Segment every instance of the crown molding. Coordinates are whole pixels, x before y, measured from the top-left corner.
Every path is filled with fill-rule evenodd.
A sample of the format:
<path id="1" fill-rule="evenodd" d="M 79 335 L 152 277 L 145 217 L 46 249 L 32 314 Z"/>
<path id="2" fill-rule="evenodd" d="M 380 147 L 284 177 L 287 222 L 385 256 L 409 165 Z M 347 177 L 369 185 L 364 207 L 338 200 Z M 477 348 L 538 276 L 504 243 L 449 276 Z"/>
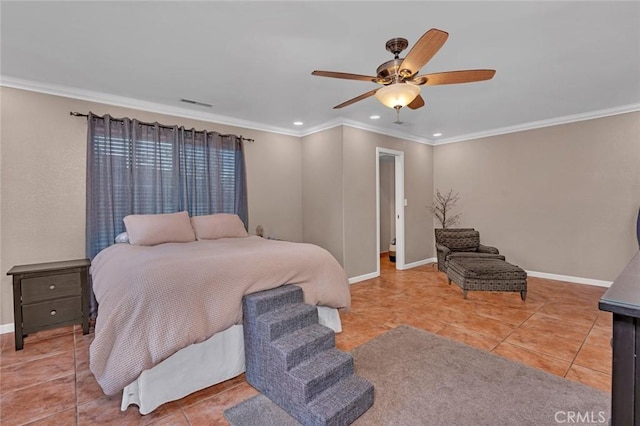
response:
<path id="1" fill-rule="evenodd" d="M 347 119 L 337 118 L 310 128 L 300 134 L 302 137 L 311 135 L 323 131 L 331 129 L 336 127 L 343 126 L 355 128 L 402 139 L 419 143 L 431 145 L 433 144 L 430 139 L 417 137 L 413 135 L 400 131 L 396 131 L 380 128 L 358 121 Z"/>
<path id="2" fill-rule="evenodd" d="M 335 127 L 343 125 L 417 142 L 430 144 L 430 140 L 421 138 L 402 132 L 389 131 L 355 121 L 338 118 L 305 130 L 294 130 L 273 126 L 266 124 L 198 111 L 125 97 L 93 91 L 31 81 L 4 76 L 0 76 L 0 86 L 3 86 L 52 95 L 105 104 L 186 118 L 243 128 L 280 134 L 297 137 L 302 137 Z"/>
<path id="3" fill-rule="evenodd" d="M 70 98 L 151 112 L 175 116 L 254 130 L 262 131 L 300 137 L 300 132 L 256 122 L 198 111 L 125 97 L 87 90 L 34 82 L 0 75 L 0 86 L 8 87 Z"/>
<path id="4" fill-rule="evenodd" d="M 564 116 L 479 132 L 438 140 L 420 137 L 398 130 L 383 129 L 370 124 L 348 119 L 337 118 L 304 130 L 293 130 L 252 121 L 198 111 L 99 92 L 36 82 L 4 76 L 0 76 L 0 86 L 13 88 L 76 99 L 168 115 L 243 128 L 297 137 L 302 137 L 340 126 L 346 126 L 401 139 L 434 146 L 471 140 L 576 122 L 633 112 L 640 111 L 640 103 L 627 105 L 578 114 Z"/>
<path id="5" fill-rule="evenodd" d="M 382 129 L 378 127 L 358 121 L 341 118 L 336 118 L 336 119 L 317 125 L 306 130 L 299 135 L 303 137 L 341 126 L 351 127 L 355 129 L 366 130 L 366 131 L 392 137 L 425 144 L 430 145 L 434 145 L 430 139 L 422 138 L 399 131 L 394 131 L 386 129 Z"/>
<path id="6" fill-rule="evenodd" d="M 433 145 L 440 145 L 459 142 L 524 131 L 583 121 L 617 115 L 633 112 L 640 111 L 640 103 L 627 105 L 565 116 L 544 120 L 537 121 L 480 132 L 472 133 L 450 138 L 443 139 L 433 143 Z"/>
<path id="7" fill-rule="evenodd" d="M 337 118 L 320 124 L 301 131 L 299 135 L 301 137 L 309 136 L 310 135 L 344 125 L 344 119 Z"/>
<path id="8" fill-rule="evenodd" d="M 386 129 L 382 129 L 372 125 L 360 122 L 354 120 L 344 119 L 343 121 L 343 125 L 384 135 L 415 142 L 429 145 L 433 145 L 433 141 L 427 138 L 423 138 L 400 131 L 395 131 Z"/>

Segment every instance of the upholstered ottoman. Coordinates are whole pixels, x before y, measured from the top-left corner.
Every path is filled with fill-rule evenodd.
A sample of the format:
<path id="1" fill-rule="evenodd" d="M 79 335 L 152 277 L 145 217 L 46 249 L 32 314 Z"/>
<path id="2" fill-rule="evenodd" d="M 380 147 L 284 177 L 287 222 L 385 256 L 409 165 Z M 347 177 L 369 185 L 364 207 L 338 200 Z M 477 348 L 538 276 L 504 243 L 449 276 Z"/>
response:
<path id="1" fill-rule="evenodd" d="M 522 300 L 526 300 L 527 284 L 527 276 L 526 271 L 517 266 L 500 259 L 480 258 L 457 258 L 448 260 L 447 267 L 447 274 L 450 285 L 453 280 L 463 291 L 463 296 L 466 300 L 468 290 L 520 292 Z"/>

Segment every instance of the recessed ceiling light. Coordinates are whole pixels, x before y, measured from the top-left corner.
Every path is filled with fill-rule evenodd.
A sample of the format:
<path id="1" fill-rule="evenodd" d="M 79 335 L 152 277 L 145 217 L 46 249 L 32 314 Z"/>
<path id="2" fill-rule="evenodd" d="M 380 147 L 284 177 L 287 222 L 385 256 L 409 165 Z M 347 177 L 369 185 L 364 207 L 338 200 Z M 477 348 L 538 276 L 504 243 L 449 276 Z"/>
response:
<path id="1" fill-rule="evenodd" d="M 372 115 L 371 114 L 370 119 L 375 120 L 379 119 L 381 117 L 378 115 Z"/>
<path id="2" fill-rule="evenodd" d="M 442 133 L 434 133 L 433 136 L 436 137 L 442 136 Z"/>
<path id="3" fill-rule="evenodd" d="M 295 121 L 293 124 L 297 126 L 302 126 L 304 123 L 301 121 Z"/>

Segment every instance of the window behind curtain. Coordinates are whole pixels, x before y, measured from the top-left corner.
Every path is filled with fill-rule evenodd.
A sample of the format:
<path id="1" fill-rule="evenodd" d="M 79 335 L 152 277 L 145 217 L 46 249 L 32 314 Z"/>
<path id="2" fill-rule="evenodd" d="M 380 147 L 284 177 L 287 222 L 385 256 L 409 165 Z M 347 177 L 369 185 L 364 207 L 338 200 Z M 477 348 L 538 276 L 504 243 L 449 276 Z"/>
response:
<path id="1" fill-rule="evenodd" d="M 123 217 L 130 214 L 168 213 L 186 210 L 191 216 L 218 213 L 236 213 L 247 226 L 246 186 L 243 153 L 241 139 L 237 136 L 191 130 L 176 126 L 171 127 L 144 123 L 128 119 L 114 119 L 109 116 L 100 117 L 90 114 L 88 119 L 87 182 L 87 254 L 91 259 L 102 249 L 112 244 L 116 235 L 124 231 Z"/>

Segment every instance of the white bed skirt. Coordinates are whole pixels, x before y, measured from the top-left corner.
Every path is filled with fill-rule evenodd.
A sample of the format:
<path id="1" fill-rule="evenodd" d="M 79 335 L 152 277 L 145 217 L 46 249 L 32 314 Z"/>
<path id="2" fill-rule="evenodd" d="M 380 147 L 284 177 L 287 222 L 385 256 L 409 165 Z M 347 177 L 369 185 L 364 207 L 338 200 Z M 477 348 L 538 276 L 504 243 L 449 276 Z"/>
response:
<path id="1" fill-rule="evenodd" d="M 216 334 L 207 340 L 184 348 L 151 369 L 143 371 L 138 379 L 124 388 L 122 398 L 121 410 L 125 411 L 130 404 L 138 405 L 140 414 L 148 414 L 164 403 L 182 398 L 192 393 L 240 375 L 245 371 L 245 364 L 243 330 L 243 325 L 235 325 L 224 331 Z M 341 332 L 341 322 L 337 309 L 318 306 L 319 322 L 337 332 Z"/>

